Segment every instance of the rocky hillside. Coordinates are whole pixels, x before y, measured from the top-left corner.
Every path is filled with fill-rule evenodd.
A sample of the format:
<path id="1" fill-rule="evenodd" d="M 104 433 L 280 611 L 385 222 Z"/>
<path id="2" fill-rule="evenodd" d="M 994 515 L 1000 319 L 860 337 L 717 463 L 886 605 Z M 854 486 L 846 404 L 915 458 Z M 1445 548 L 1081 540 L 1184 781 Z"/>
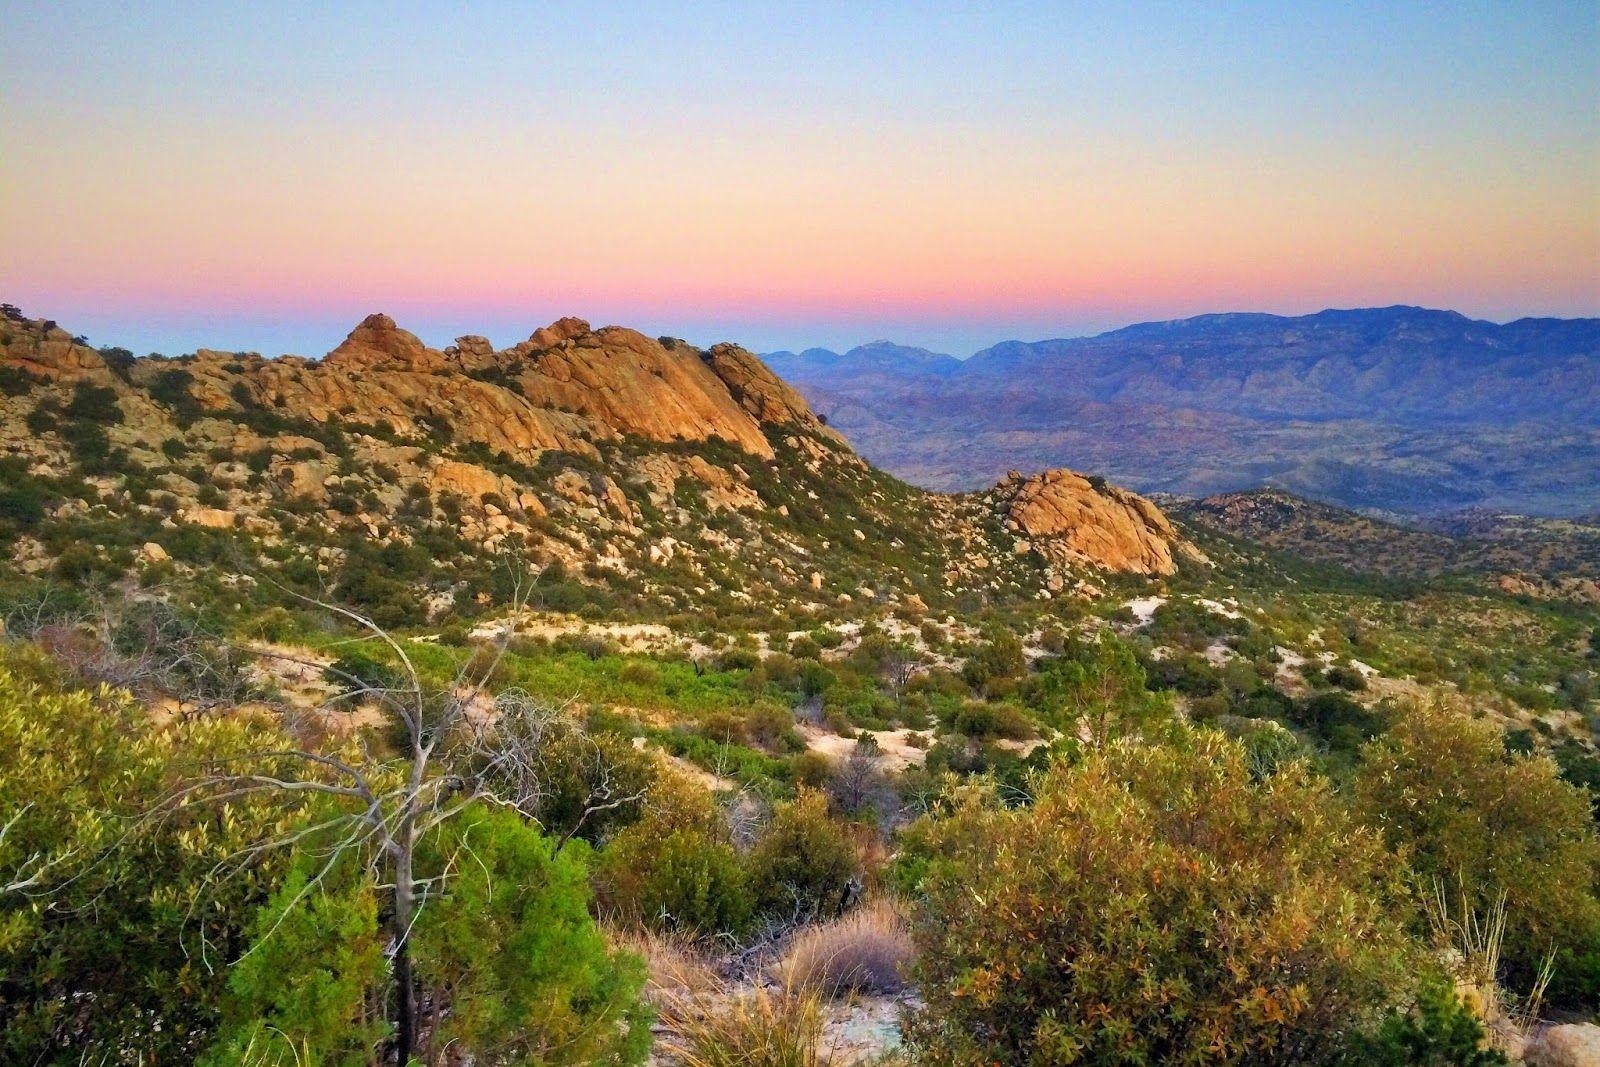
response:
<path id="1" fill-rule="evenodd" d="M 1600 320 L 1525 319 L 1502 326 L 1443 311 L 1396 307 L 1288 317 L 1237 313 L 1138 325 L 1093 337 L 998 344 L 963 361 L 881 342 L 840 355 L 817 351 L 776 354 L 772 363 L 874 462 L 919 484 L 956 490 L 986 484 L 1005 469 L 1063 465 L 1095 470 L 1139 490 L 1199 496 L 1269 485 L 1347 506 L 1434 515 L 1475 505 L 1551 516 L 1593 512 L 1600 499 Z"/>
<path id="2" fill-rule="evenodd" d="M 1394 579 L 1421 581 L 1450 576 L 1491 583 L 1510 594 L 1600 603 L 1600 526 L 1592 522 L 1469 513 L 1424 524 L 1399 524 L 1270 489 L 1208 497 L 1197 501 L 1171 500 L 1168 507 L 1183 521 L 1311 561 Z"/>
<path id="3" fill-rule="evenodd" d="M 513 562 L 559 576 L 550 598 L 569 608 L 585 601 L 655 611 L 837 610 L 856 601 L 953 603 L 962 598 L 1038 599 L 1083 586 L 1094 572 L 1171 575 L 1185 550 L 1158 508 L 1130 493 L 1065 472 L 1007 479 L 984 493 L 949 496 L 916 490 L 869 466 L 756 356 L 732 344 L 701 350 L 680 341 L 564 318 L 503 351 L 472 335 L 435 350 L 382 314 L 369 316 L 322 360 L 203 350 L 180 359 L 134 358 L 121 349 L 92 349 L 60 327 L 10 309 L 0 321 L 0 509 L 13 559 L 28 571 L 168 567 L 199 575 L 223 560 L 239 573 L 312 583 L 401 618 L 439 615 L 495 597 L 493 570 Z"/>

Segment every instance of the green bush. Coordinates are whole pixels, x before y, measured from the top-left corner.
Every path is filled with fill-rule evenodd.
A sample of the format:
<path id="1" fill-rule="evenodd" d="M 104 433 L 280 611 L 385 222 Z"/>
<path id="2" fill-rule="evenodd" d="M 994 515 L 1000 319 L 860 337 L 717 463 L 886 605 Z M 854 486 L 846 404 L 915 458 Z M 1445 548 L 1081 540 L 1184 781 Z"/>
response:
<path id="1" fill-rule="evenodd" d="M 854 846 L 843 826 L 829 816 L 827 796 L 817 791 L 803 788 L 793 801 L 778 804 L 771 821 L 746 859 L 756 902 L 762 912 L 777 918 L 835 915 L 844 907 L 861 872 Z"/>
<path id="2" fill-rule="evenodd" d="M 124 416 L 118 405 L 116 391 L 108 387 L 100 387 L 81 381 L 75 387 L 72 398 L 64 409 L 64 414 L 73 420 L 107 424 L 117 424 L 123 422 Z"/>
<path id="3" fill-rule="evenodd" d="M 1442 977 L 1430 976 L 1420 985 L 1416 1003 L 1408 1010 L 1393 1013 L 1375 1034 L 1357 1036 L 1346 1056 L 1345 1067 L 1499 1067 L 1509 1062 L 1504 1054 L 1486 1046 L 1486 1033 L 1477 1016 L 1456 995 L 1450 983 Z"/>
<path id="4" fill-rule="evenodd" d="M 693 936 L 740 935 L 748 929 L 754 914 L 754 900 L 744 870 L 734 849 L 701 826 L 665 827 L 657 818 L 647 818 L 619 832 L 602 855 L 597 872 L 603 903 L 622 917 L 662 930 L 682 932 Z"/>
<path id="5" fill-rule="evenodd" d="M 0 649 L 0 750 L 25 757 L 0 759 L 0 811 L 11 823 L 0 845 L 0 885 L 38 876 L 36 891 L 0 894 L 0 998 L 6 1022 L 0 1028 L 0 1062 L 77 1064 L 86 1050 L 116 1050 L 120 1062 L 187 1063 L 208 1040 L 217 1023 L 225 989 L 223 967 L 247 940 L 254 911 L 283 870 L 286 853 L 272 850 L 231 878 L 214 877 L 250 846 L 283 835 L 294 825 L 293 808 L 282 795 L 242 799 L 229 805 L 225 818 L 201 805 L 182 807 L 157 820 L 146 817 L 169 797 L 173 783 L 211 762 L 283 748 L 283 738 L 239 716 L 180 717 L 157 727 L 147 710 L 117 692 L 64 691 L 53 664 L 19 646 Z M 260 758 L 253 765 L 264 774 L 293 774 L 282 762 Z M 212 966 L 201 964 L 203 946 Z"/>
<path id="6" fill-rule="evenodd" d="M 637 998 L 645 976 L 642 960 L 611 950 L 589 913 L 588 848 L 578 841 L 557 851 L 553 840 L 509 811 L 479 808 L 447 823 L 429 843 L 430 867 L 456 872 L 420 913 L 415 940 L 416 970 L 428 1002 L 450 1006 L 429 1038 L 434 1049 L 475 1051 L 478 1062 L 566 1065 L 642 1063 L 650 1043 L 649 1016 Z"/>
<path id="7" fill-rule="evenodd" d="M 1406 850 L 1423 893 L 1439 884 L 1448 892 L 1462 891 L 1479 914 L 1487 914 L 1504 893 L 1508 918 L 1503 954 L 1508 988 L 1528 989 L 1547 953 L 1555 949 L 1557 968 L 1550 995 L 1563 1001 L 1593 1003 L 1600 994 L 1600 848 L 1587 792 L 1560 779 L 1558 766 L 1547 756 L 1520 756 L 1507 752 L 1500 727 L 1455 704 L 1433 703 L 1410 707 L 1384 736 L 1365 747 L 1353 791 L 1356 809 L 1369 825 L 1380 828 L 1394 846 Z"/>
<path id="8" fill-rule="evenodd" d="M 1323 782 L 1298 763 L 1258 783 L 1241 746 L 1212 731 L 1195 730 L 1162 745 L 1119 743 L 1086 753 L 1076 765 L 1057 764 L 1040 785 L 1035 806 L 1008 810 L 990 793 L 968 789 L 949 816 L 926 816 L 909 837 L 905 867 L 917 899 L 913 922 L 919 953 L 918 976 L 927 1007 L 908 1026 L 912 1047 L 930 1062 L 965 1064 L 1167 1063 L 1171 1062 L 1332 1063 L 1354 1033 L 1369 1031 L 1403 994 L 1418 949 L 1393 916 L 1404 889 L 1398 865 L 1377 834 L 1355 826 Z"/>

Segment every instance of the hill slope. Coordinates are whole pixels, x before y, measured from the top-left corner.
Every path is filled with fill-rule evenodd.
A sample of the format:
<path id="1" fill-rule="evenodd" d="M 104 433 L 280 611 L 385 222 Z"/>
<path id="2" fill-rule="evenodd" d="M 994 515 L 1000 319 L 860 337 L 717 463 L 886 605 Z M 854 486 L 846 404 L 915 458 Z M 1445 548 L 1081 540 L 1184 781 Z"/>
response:
<path id="1" fill-rule="evenodd" d="M 1355 507 L 1433 514 L 1474 506 L 1567 516 L 1595 510 L 1600 500 L 1600 320 L 1525 319 L 1501 326 L 1442 311 L 1396 307 L 1286 317 L 1238 313 L 1138 325 L 1094 337 L 996 345 L 954 366 L 923 358 L 898 360 L 798 355 L 781 360 L 785 375 L 877 464 L 920 484 L 950 489 L 983 484 L 1007 468 L 1062 464 L 1095 470 L 1139 490 L 1199 496 L 1266 485 Z"/>
<path id="2" fill-rule="evenodd" d="M 334 592 L 399 624 L 477 610 L 502 596 L 505 569 L 543 567 L 560 588 L 549 599 L 640 612 L 740 613 L 757 623 L 788 611 L 840 611 L 855 602 L 1026 600 L 1053 595 L 1095 570 L 1171 574 L 1184 547 L 1157 508 L 1132 494 L 1074 476 L 1007 480 L 986 492 L 953 497 L 916 490 L 869 466 L 757 357 L 731 344 L 700 350 L 681 342 L 565 318 L 504 351 L 475 336 L 433 350 L 384 315 L 369 316 L 322 361 L 209 351 L 170 361 L 89 348 L 55 325 L 10 310 L 0 321 L 0 527 L 14 563 L 27 572 L 125 574 L 164 565 L 196 580 L 219 581 L 230 573 Z"/>

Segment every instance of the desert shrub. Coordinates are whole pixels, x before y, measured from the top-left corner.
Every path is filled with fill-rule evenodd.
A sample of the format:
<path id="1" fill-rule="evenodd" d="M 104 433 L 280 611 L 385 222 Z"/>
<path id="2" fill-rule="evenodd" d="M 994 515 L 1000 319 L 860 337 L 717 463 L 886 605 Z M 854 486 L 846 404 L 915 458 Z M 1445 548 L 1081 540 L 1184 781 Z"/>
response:
<path id="1" fill-rule="evenodd" d="M 95 386 L 86 382 L 81 382 L 76 385 L 71 399 L 64 409 L 64 413 L 69 419 L 106 424 L 122 423 L 124 416 L 117 403 L 117 394 L 113 388 Z"/>
<path id="2" fill-rule="evenodd" d="M 1365 676 L 1353 666 L 1341 664 L 1335 664 L 1325 671 L 1324 676 L 1328 684 L 1350 691 L 1364 691 L 1367 687 Z"/>
<path id="3" fill-rule="evenodd" d="M 10 365 L 0 367 L 0 393 L 13 398 L 28 395 L 41 379 L 21 367 Z"/>
<path id="4" fill-rule="evenodd" d="M 1367 708 L 1341 691 L 1327 691 L 1294 702 L 1288 713 L 1290 721 L 1308 732 L 1329 751 L 1336 754 L 1353 754 L 1361 745 L 1381 732 L 1386 724 L 1386 717 L 1378 711 Z"/>
<path id="5" fill-rule="evenodd" d="M 28 530 L 36 528 L 44 517 L 46 494 L 43 488 L 30 481 L 21 484 L 0 486 L 0 520 L 21 529 Z"/>
<path id="6" fill-rule="evenodd" d="M 693 935 L 740 934 L 747 930 L 754 914 L 754 900 L 743 868 L 732 846 L 695 825 L 668 830 L 656 818 L 647 818 L 619 832 L 602 855 L 597 874 L 603 902 L 620 917 L 659 929 Z"/>
<path id="7" fill-rule="evenodd" d="M 218 868 L 258 841 L 274 839 L 293 825 L 292 805 L 283 797 L 248 798 L 229 805 L 225 819 L 214 809 L 186 805 L 159 819 L 145 818 L 165 800 L 179 777 L 209 763 L 282 748 L 283 738 L 237 716 L 180 718 L 162 727 L 123 693 L 65 689 L 56 665 L 27 648 L 13 645 L 0 650 L 0 747 L 22 759 L 0 759 L 0 811 L 9 825 L 0 841 L 0 885 L 38 879 L 31 890 L 0 893 L 0 998 L 6 1022 L 0 1028 L 0 1063 L 80 1063 L 86 1051 L 115 1049 L 121 1062 L 190 1063 L 216 1027 L 225 991 L 225 973 L 197 964 L 201 946 L 237 946 L 247 941 L 254 909 L 283 871 L 283 852 L 271 852 L 233 878 L 215 879 Z M 254 765 L 264 774 L 291 773 L 279 762 L 263 758 Z"/>
<path id="8" fill-rule="evenodd" d="M 1405 849 L 1423 891 L 1440 882 L 1447 890 L 1460 887 L 1472 909 L 1487 913 L 1504 893 L 1508 917 L 1503 953 L 1508 986 L 1529 989 L 1546 953 L 1556 951 L 1556 973 L 1550 991 L 1553 998 L 1592 1001 L 1600 992 L 1600 847 L 1586 792 L 1560 779 L 1558 766 L 1546 756 L 1520 756 L 1507 752 L 1500 727 L 1455 704 L 1430 703 L 1410 707 L 1384 736 L 1365 747 L 1353 791 L 1355 808 L 1368 824 L 1381 829 L 1394 846 Z"/>
<path id="9" fill-rule="evenodd" d="M 1222 715 L 1214 725 L 1242 744 L 1253 777 L 1259 781 L 1273 774 L 1290 762 L 1306 758 L 1311 754 L 1303 742 L 1293 733 L 1275 721 Z"/>
<path id="10" fill-rule="evenodd" d="M 618 679 L 622 684 L 650 689 L 658 689 L 661 684 L 661 672 L 655 665 L 639 660 L 631 660 L 618 671 Z"/>
<path id="11" fill-rule="evenodd" d="M 1420 985 L 1415 1003 L 1407 1010 L 1394 1012 L 1374 1034 L 1357 1036 L 1345 1060 L 1346 1067 L 1498 1067 L 1509 1062 L 1504 1054 L 1487 1046 L 1484 1027 L 1476 1015 L 1456 994 L 1450 983 L 1440 976 L 1430 976 Z"/>
<path id="12" fill-rule="evenodd" d="M 781 981 L 789 987 L 818 990 L 830 996 L 858 993 L 895 994 L 905 987 L 905 970 L 914 954 L 910 933 L 903 917 L 891 900 L 878 900 L 855 909 L 830 922 L 805 928 L 794 938 L 777 970 Z"/>
<path id="13" fill-rule="evenodd" d="M 327 681 L 342 693 L 367 697 L 367 690 L 399 690 L 405 685 L 405 678 L 401 671 L 389 664 L 358 651 L 350 651 L 341 656 L 325 669 L 324 674 Z"/>
<path id="14" fill-rule="evenodd" d="M 751 885 L 759 909 L 774 917 L 834 915 L 844 907 L 861 873 L 853 844 L 843 827 L 829 816 L 827 797 L 814 790 L 801 790 L 795 800 L 778 804 L 771 820 L 747 858 Z"/>
<path id="15" fill-rule="evenodd" d="M 736 647 L 723 652 L 716 658 L 715 669 L 723 672 L 731 671 L 752 670 L 759 666 L 761 662 L 760 654 L 755 649 Z"/>
<path id="16" fill-rule="evenodd" d="M 430 865 L 454 872 L 419 915 L 415 943 L 416 971 L 429 1003 L 449 1006 L 437 1019 L 429 1041 L 435 1049 L 476 1051 L 480 1062 L 560 1064 L 624 1064 L 641 1062 L 650 1040 L 648 1017 L 637 1002 L 645 971 L 639 958 L 612 951 L 589 914 L 588 847 L 576 842 L 558 850 L 554 841 L 510 811 L 479 808 L 445 824 L 429 843 Z"/>
<path id="17" fill-rule="evenodd" d="M 793 713 L 786 709 L 770 704 L 762 704 L 751 710 L 746 723 L 746 731 L 753 741 L 762 748 L 772 752 L 797 751 L 805 747 L 795 730 Z"/>
<path id="18" fill-rule="evenodd" d="M 968 701 L 959 708 L 951 722 L 953 729 L 960 734 L 977 739 L 990 739 L 1001 738 L 1021 740 L 1035 736 L 1035 730 L 1021 711 L 1014 705 L 990 702 Z"/>
<path id="19" fill-rule="evenodd" d="M 789 643 L 789 654 L 797 659 L 812 660 L 819 660 L 822 650 L 820 645 L 811 637 L 807 635 L 801 635 Z"/>
<path id="20" fill-rule="evenodd" d="M 808 750 L 795 756 L 790 765 L 792 776 L 796 784 L 815 788 L 825 785 L 834 773 L 834 762 L 821 752 Z"/>
<path id="21" fill-rule="evenodd" d="M 1012 633 L 1000 632 L 971 651 L 962 668 L 962 677 L 972 689 L 981 693 L 996 693 L 1004 689 L 1004 684 L 1019 677 L 1026 671 L 1027 665 L 1021 642 Z"/>
<path id="22" fill-rule="evenodd" d="M 918 899 L 913 918 L 919 984 L 927 1003 L 908 1028 L 913 1046 L 931 1062 L 1025 1064 L 1168 1062 L 1310 1063 L 1334 1061 L 1352 1033 L 1369 1029 L 1402 991 L 1416 948 L 1392 913 L 1404 889 L 1398 867 L 1377 834 L 1354 825 L 1323 781 L 1298 764 L 1257 783 L 1242 747 L 1213 731 L 1195 730 L 1162 745 L 1119 743 L 1085 753 L 1076 765 L 1057 764 L 1040 784 L 1034 806 L 1008 810 L 989 792 L 967 789 L 949 816 L 927 816 L 908 842 Z"/>

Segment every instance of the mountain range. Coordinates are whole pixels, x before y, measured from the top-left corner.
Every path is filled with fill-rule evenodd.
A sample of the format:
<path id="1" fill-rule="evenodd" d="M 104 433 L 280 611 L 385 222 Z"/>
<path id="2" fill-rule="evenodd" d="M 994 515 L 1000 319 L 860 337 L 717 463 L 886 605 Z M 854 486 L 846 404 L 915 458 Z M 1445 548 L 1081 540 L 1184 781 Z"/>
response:
<path id="1" fill-rule="evenodd" d="M 989 483 L 1007 469 L 1063 465 L 1090 470 L 1138 490 L 1197 496 L 1270 486 L 1355 508 L 1433 516 L 1473 507 L 1549 515 L 1574 515 L 1600 508 L 1600 319 L 1527 318 L 1501 325 L 1439 310 L 1397 306 L 1288 317 L 1264 314 L 1220 314 L 1140 324 L 1091 337 L 1000 343 L 965 360 L 879 340 L 841 354 L 818 349 L 766 354 L 766 362 L 874 462 L 916 484 L 955 491 Z"/>

